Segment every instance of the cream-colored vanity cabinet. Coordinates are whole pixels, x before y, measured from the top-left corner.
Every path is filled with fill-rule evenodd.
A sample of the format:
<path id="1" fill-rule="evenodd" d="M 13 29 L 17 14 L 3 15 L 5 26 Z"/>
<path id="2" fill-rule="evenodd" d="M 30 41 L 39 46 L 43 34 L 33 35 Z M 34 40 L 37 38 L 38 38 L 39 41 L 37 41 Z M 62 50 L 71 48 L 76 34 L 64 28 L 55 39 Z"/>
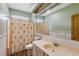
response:
<path id="1" fill-rule="evenodd" d="M 43 56 L 43 51 L 37 47 L 36 48 L 36 55 L 39 56 Z"/>
<path id="2" fill-rule="evenodd" d="M 34 44 L 33 45 L 33 51 L 32 49 L 33 53 L 33 56 L 48 56 L 46 53 Z"/>
<path id="3" fill-rule="evenodd" d="M 33 44 L 32 53 L 33 56 L 36 56 L 36 45 Z"/>

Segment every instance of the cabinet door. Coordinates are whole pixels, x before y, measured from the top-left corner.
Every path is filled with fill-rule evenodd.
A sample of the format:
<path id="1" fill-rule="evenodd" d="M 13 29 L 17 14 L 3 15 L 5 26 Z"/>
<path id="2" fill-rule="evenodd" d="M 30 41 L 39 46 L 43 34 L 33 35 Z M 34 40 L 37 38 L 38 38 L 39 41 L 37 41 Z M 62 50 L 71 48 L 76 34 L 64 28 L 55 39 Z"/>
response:
<path id="1" fill-rule="evenodd" d="M 75 15 L 73 15 L 72 18 L 72 39 L 75 40 L 79 41 L 79 14 Z"/>
<path id="2" fill-rule="evenodd" d="M 37 47 L 36 51 L 36 55 L 39 56 L 43 56 L 43 51 L 39 48 Z"/>
<path id="3" fill-rule="evenodd" d="M 36 56 L 36 45 L 33 44 L 32 55 L 35 56 Z"/>

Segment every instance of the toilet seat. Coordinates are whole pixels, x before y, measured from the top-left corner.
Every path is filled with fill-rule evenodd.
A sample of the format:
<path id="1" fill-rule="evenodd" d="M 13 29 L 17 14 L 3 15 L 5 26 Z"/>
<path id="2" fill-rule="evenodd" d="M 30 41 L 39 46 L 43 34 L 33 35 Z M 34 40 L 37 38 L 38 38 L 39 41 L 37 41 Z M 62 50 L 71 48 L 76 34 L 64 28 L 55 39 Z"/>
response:
<path id="1" fill-rule="evenodd" d="M 26 45 L 25 44 L 25 49 L 28 49 L 26 50 L 31 49 L 32 49 L 32 45 L 33 46 L 31 42 L 30 44 Z"/>

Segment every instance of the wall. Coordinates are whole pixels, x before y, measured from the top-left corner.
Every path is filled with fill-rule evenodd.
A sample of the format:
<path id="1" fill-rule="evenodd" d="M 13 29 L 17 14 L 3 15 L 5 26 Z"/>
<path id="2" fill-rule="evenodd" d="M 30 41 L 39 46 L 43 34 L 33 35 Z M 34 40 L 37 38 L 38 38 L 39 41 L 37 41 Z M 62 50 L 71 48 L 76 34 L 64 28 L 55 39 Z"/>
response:
<path id="1" fill-rule="evenodd" d="M 9 12 L 7 4 L 3 3 L 0 3 L 0 13 L 2 14 L 9 15 Z"/>
<path id="2" fill-rule="evenodd" d="M 32 14 L 28 13 L 21 11 L 13 9 L 10 8 L 9 11 L 9 15 L 11 16 L 15 15 L 16 16 L 28 17 L 29 19 L 31 15 Z"/>
<path id="3" fill-rule="evenodd" d="M 38 15 L 37 18 L 37 22 L 44 22 L 45 21 L 45 17 L 43 16 Z"/>
<path id="4" fill-rule="evenodd" d="M 0 3 L 0 35 L 4 34 L 5 32 L 6 34 L 6 19 L 9 14 L 9 10 L 7 4 L 3 3 Z"/>
<path id="5" fill-rule="evenodd" d="M 0 19 L 0 35 L 7 33 L 6 32 L 6 20 L 1 18 Z"/>
<path id="6" fill-rule="evenodd" d="M 13 9 L 10 8 L 9 10 L 9 14 L 10 16 L 13 15 L 25 17 L 27 17 L 33 21 L 36 22 L 37 19 L 42 20 L 44 20 L 44 17 L 40 16 L 36 16 L 36 15 L 32 13 L 28 13 L 21 11 Z"/>
<path id="7" fill-rule="evenodd" d="M 49 31 L 52 31 L 50 32 L 55 31 L 71 31 L 71 16 L 74 14 L 79 13 L 79 4 L 71 4 L 71 5 L 58 11 L 56 11 L 56 12 L 49 15 L 45 17 L 45 21 L 48 22 L 49 26 Z"/>
<path id="8" fill-rule="evenodd" d="M 6 34 L 5 34 L 7 30 L 6 30 L 7 28 L 6 25 L 7 27 L 6 23 L 6 19 L 8 15 L 9 17 L 9 12 L 7 4 L 3 3 L 0 3 L 0 56 L 5 56 L 6 54 Z"/>
<path id="9" fill-rule="evenodd" d="M 0 37 L 0 56 L 6 56 L 6 35 L 1 35 L 4 37 Z"/>
<path id="10" fill-rule="evenodd" d="M 36 23 L 39 19 L 39 21 L 44 21 L 45 19 L 45 17 L 43 16 L 38 15 L 34 14 L 32 14 L 32 18 L 30 19 L 34 20 L 32 21 Z"/>

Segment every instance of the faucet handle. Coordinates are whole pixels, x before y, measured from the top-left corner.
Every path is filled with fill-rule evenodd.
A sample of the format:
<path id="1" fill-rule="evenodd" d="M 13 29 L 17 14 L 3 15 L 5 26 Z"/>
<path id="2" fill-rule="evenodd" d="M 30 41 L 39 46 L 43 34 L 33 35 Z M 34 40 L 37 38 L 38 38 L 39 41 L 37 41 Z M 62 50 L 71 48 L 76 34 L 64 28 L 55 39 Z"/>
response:
<path id="1" fill-rule="evenodd" d="M 59 45 L 59 44 L 55 42 L 55 43 L 52 44 L 56 47 L 60 46 Z"/>

